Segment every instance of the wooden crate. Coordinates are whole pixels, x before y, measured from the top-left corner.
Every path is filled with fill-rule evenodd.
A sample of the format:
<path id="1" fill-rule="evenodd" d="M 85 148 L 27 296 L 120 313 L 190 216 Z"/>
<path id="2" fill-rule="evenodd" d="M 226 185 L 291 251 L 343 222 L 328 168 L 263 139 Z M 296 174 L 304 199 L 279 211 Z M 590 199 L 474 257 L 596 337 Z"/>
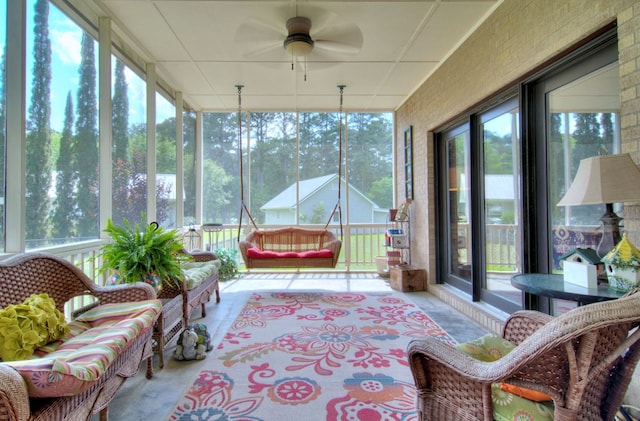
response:
<path id="1" fill-rule="evenodd" d="M 426 270 L 410 266 L 396 266 L 390 268 L 390 288 L 403 292 L 424 291 L 426 284 Z"/>

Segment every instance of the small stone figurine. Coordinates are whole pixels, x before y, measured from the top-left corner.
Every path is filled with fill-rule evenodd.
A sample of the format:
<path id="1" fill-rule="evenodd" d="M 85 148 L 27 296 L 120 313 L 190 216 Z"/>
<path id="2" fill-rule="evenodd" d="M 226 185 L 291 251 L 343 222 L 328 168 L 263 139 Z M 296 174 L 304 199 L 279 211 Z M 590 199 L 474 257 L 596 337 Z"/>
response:
<path id="1" fill-rule="evenodd" d="M 190 324 L 181 334 L 178 340 L 174 354 L 174 359 L 182 361 L 183 360 L 200 360 L 206 358 L 206 352 L 211 351 L 213 347 L 210 334 L 208 333 L 206 325 L 202 323 L 196 323 L 194 324 Z"/>

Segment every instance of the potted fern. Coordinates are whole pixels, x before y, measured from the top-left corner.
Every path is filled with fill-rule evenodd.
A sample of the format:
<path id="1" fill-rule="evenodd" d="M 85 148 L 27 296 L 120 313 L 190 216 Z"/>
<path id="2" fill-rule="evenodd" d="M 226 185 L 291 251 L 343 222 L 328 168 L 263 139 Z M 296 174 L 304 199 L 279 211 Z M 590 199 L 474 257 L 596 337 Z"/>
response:
<path id="1" fill-rule="evenodd" d="M 239 274 L 239 270 L 237 262 L 237 250 L 235 249 L 219 248 L 216 250 L 216 254 L 221 263 L 219 270 L 219 278 L 220 282 L 228 281 L 233 279 Z"/>
<path id="2" fill-rule="evenodd" d="M 104 231 L 111 237 L 111 241 L 102 247 L 98 256 L 103 263 L 98 270 L 98 275 L 108 272 L 112 274 L 107 283 L 111 285 L 125 283 L 146 282 L 159 289 L 163 282 L 176 282 L 181 276 L 181 269 L 180 262 L 189 257 L 182 253 L 183 247 L 176 230 L 165 230 L 155 222 L 148 224 L 142 228 L 137 224 L 132 227 L 128 220 L 124 219 L 122 226 L 116 226 L 110 218 Z"/>

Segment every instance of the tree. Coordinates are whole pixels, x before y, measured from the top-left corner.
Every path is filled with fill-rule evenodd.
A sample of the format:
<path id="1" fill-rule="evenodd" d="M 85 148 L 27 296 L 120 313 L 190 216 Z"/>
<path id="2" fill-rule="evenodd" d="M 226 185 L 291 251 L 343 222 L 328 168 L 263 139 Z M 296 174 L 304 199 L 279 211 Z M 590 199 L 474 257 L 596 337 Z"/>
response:
<path id="1" fill-rule="evenodd" d="M 226 189 L 228 204 L 223 206 L 217 216 L 216 220 L 228 221 L 233 218 L 237 218 L 240 204 L 240 185 L 238 147 L 239 130 L 237 113 L 204 113 L 203 118 L 203 156 L 204 162 L 210 161 L 223 169 L 225 174 L 232 177 L 232 181 L 228 184 Z M 218 180 L 210 178 L 210 174 L 206 172 L 203 175 L 203 185 L 206 196 L 211 186 L 218 184 Z M 247 125 L 243 119 L 243 137 L 246 137 Z"/>
<path id="2" fill-rule="evenodd" d="M 0 127 L 3 129 L 0 129 L 0 197 L 6 198 L 5 186 L 6 178 L 5 174 L 6 172 L 6 137 L 5 133 L 6 127 L 6 112 L 5 108 L 6 100 L 6 68 L 5 64 L 6 52 L 6 44 L 2 51 L 2 56 L 0 59 Z M 5 208 L 4 203 L 0 207 L 0 238 L 5 239 Z M 0 250 L 4 250 L 4 241 L 2 241 L 0 245 Z"/>
<path id="3" fill-rule="evenodd" d="M 117 181 L 118 189 L 113 191 L 114 200 L 117 200 L 119 204 L 119 221 L 113 220 L 114 224 L 120 224 L 125 218 L 132 224 L 141 222 L 141 215 L 146 214 L 147 192 L 146 155 L 143 151 L 138 150 L 134 150 L 132 154 L 132 158 L 131 162 L 123 161 L 119 159 L 114 165 L 113 178 Z M 161 221 L 166 220 L 169 214 L 169 203 L 168 199 L 170 191 L 170 187 L 160 183 L 156 183 L 156 195 L 157 199 L 156 208 L 156 217 L 157 221 Z M 121 181 L 125 179 L 130 181 L 126 184 Z"/>
<path id="4" fill-rule="evenodd" d="M 379 178 L 372 183 L 371 189 L 367 192 L 367 196 L 379 206 L 379 207 L 388 209 L 393 208 L 393 180 L 391 176 Z"/>
<path id="5" fill-rule="evenodd" d="M 129 114 L 128 88 L 124 72 L 124 63 L 116 59 L 115 67 L 114 86 L 114 90 L 112 102 L 112 115 L 113 165 L 112 190 L 113 194 L 112 209 L 112 220 L 117 224 L 121 224 L 123 221 L 122 211 L 120 206 L 124 203 L 118 194 L 122 194 L 126 189 L 129 184 L 128 172 L 122 172 L 122 167 L 129 162 L 129 122 L 128 124 Z"/>
<path id="6" fill-rule="evenodd" d="M 392 174 L 392 146 L 393 130 L 391 121 L 386 114 L 353 113 L 349 114 L 348 138 L 349 183 L 363 192 L 368 192 L 372 189 L 375 182 Z M 379 205 L 384 202 L 392 201 L 393 191 L 389 190 L 387 199 L 382 201 L 380 196 L 376 201 Z"/>
<path id="7" fill-rule="evenodd" d="M 124 72 L 124 63 L 116 58 L 115 70 L 114 92 L 112 102 L 112 123 L 113 153 L 113 161 L 115 162 L 119 159 L 124 161 L 128 161 L 128 148 L 129 144 L 128 125 L 129 113 L 128 88 Z"/>
<path id="8" fill-rule="evenodd" d="M 326 222 L 327 217 L 325 211 L 325 206 L 324 202 L 318 202 L 313 206 L 311 218 L 308 222 L 310 224 L 321 224 Z"/>
<path id="9" fill-rule="evenodd" d="M 51 177 L 51 166 L 49 161 L 51 136 L 50 127 L 51 108 L 50 104 L 51 66 L 51 43 L 49 38 L 48 27 L 49 4 L 48 0 L 38 0 L 35 6 L 34 25 L 34 48 L 33 52 L 34 62 L 31 97 L 31 102 L 27 124 L 26 165 L 26 218 L 29 222 L 26 226 L 26 238 L 32 240 L 42 240 L 48 236 L 50 202 L 48 195 Z"/>
<path id="10" fill-rule="evenodd" d="M 233 178 L 225 173 L 223 169 L 214 162 L 209 160 L 204 163 L 203 173 L 206 179 L 213 180 L 217 182 L 208 184 L 203 197 L 203 215 L 204 221 L 213 222 L 221 221 L 220 216 L 224 207 L 229 204 L 229 197 L 228 186 Z"/>
<path id="11" fill-rule="evenodd" d="M 71 91 L 69 92 L 67 98 L 65 109 L 65 116 L 57 161 L 56 192 L 56 197 L 53 212 L 53 229 L 52 234 L 53 238 L 58 238 L 62 239 L 71 238 L 75 235 L 74 225 L 76 209 L 75 195 L 76 175 L 74 171 L 75 163 L 74 156 L 72 152 L 73 148 L 73 104 Z"/>
<path id="12" fill-rule="evenodd" d="M 190 111 L 183 114 L 183 149 L 184 189 L 185 193 L 184 206 L 184 210 L 185 224 L 195 223 L 196 205 L 195 158 L 195 120 L 196 114 Z"/>
<path id="13" fill-rule="evenodd" d="M 94 48 L 94 41 L 87 33 L 83 32 L 81 52 L 80 79 L 78 92 L 76 130 L 75 154 L 77 158 L 78 187 L 77 194 L 79 219 L 78 224 L 78 236 L 82 238 L 92 238 L 98 236 L 99 226 L 99 211 L 98 152 L 96 76 L 96 72 Z"/>

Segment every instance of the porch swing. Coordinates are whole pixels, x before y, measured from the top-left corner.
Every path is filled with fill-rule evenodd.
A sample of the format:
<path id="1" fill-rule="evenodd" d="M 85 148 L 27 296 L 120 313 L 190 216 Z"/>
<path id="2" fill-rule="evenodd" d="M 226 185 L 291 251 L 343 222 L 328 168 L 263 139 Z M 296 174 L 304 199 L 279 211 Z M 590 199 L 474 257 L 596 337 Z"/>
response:
<path id="1" fill-rule="evenodd" d="M 312 229 L 299 226 L 292 226 L 273 229 L 260 229 L 257 225 L 245 203 L 244 198 L 242 138 L 241 95 L 242 85 L 236 85 L 238 93 L 238 109 L 240 176 L 240 194 L 241 204 L 238 229 L 238 239 L 240 251 L 247 268 L 335 268 L 340 253 L 343 233 L 341 202 L 342 138 L 343 122 L 343 113 L 342 109 L 344 85 L 339 85 L 340 97 L 339 148 L 337 202 L 323 229 Z M 242 226 L 242 219 L 244 212 L 253 226 L 254 230 L 247 234 L 244 240 L 239 240 Z M 327 228 L 337 211 L 340 227 L 340 238 Z"/>

